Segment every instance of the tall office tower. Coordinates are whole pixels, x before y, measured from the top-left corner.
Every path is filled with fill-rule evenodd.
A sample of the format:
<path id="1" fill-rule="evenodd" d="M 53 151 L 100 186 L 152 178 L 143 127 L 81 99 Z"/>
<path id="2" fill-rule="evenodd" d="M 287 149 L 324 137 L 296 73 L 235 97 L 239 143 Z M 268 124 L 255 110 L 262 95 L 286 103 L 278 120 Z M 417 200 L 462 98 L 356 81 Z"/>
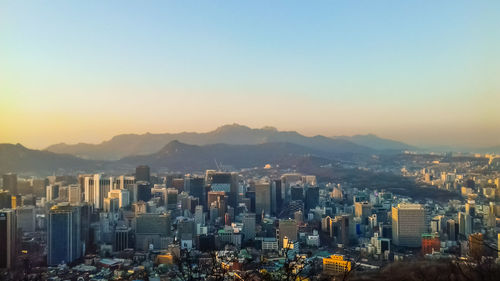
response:
<path id="1" fill-rule="evenodd" d="M 195 210 L 195 207 L 199 205 L 199 199 L 196 197 L 190 196 L 186 196 L 181 198 L 181 208 L 183 212 L 188 211 L 191 215 L 194 214 Z M 185 193 L 181 193 L 184 194 L 185 196 Z"/>
<path id="2" fill-rule="evenodd" d="M 119 200 L 118 198 L 114 198 L 108 197 L 104 199 L 103 210 L 105 212 L 117 213 L 119 209 Z"/>
<path id="3" fill-rule="evenodd" d="M 34 206 L 24 206 L 16 209 L 17 225 L 17 227 L 21 229 L 23 233 L 24 232 L 34 232 L 35 230 L 35 210 Z"/>
<path id="4" fill-rule="evenodd" d="M 46 179 L 32 179 L 32 186 L 33 194 L 37 197 L 44 197 L 46 193 L 46 189 L 47 181 Z"/>
<path id="5" fill-rule="evenodd" d="M 80 208 L 76 206 L 72 206 L 66 203 L 67 204 L 59 204 L 52 207 L 49 212 L 48 219 L 48 237 L 47 241 L 48 245 L 47 264 L 51 266 L 63 263 L 70 263 L 81 257 L 82 253 L 81 228 L 81 219 Z"/>
<path id="6" fill-rule="evenodd" d="M 204 225 L 205 223 L 205 215 L 203 210 L 204 210 L 202 205 L 199 205 L 195 207 L 195 214 L 194 212 L 195 223 L 200 225 Z"/>
<path id="7" fill-rule="evenodd" d="M 238 175 L 237 173 L 215 172 L 207 171 L 206 176 L 206 183 L 210 185 L 212 191 L 224 191 L 227 193 L 228 197 L 227 205 L 236 208 L 237 204 L 237 197 L 239 192 Z"/>
<path id="8" fill-rule="evenodd" d="M 213 206 L 215 206 L 219 211 L 219 216 L 223 216 L 227 209 L 227 203 L 228 197 L 225 192 L 221 191 L 209 191 L 208 194 L 207 201 L 209 208 Z M 212 221 L 212 216 L 211 219 Z"/>
<path id="9" fill-rule="evenodd" d="M 114 198 L 118 199 L 118 204 L 119 208 L 123 208 L 129 206 L 130 204 L 130 192 L 126 189 L 114 189 L 116 190 L 112 190 L 108 193 L 108 197 L 110 198 Z"/>
<path id="10" fill-rule="evenodd" d="M 84 250 L 86 245 L 90 245 L 90 230 L 91 218 L 93 211 L 93 206 L 87 203 L 81 203 L 79 204 L 80 210 L 80 218 L 81 216 L 80 223 L 81 227 L 80 228 L 80 234 L 83 246 Z M 84 251 L 81 255 L 85 255 Z"/>
<path id="11" fill-rule="evenodd" d="M 148 250 L 151 246 L 155 249 L 161 249 L 161 239 L 170 236 L 171 232 L 171 223 L 170 214 L 148 213 L 143 214 L 139 214 L 136 219 L 136 236 L 135 234 L 136 241 L 135 245 L 138 250 Z"/>
<path id="12" fill-rule="evenodd" d="M 469 236 L 472 232 L 472 218 L 469 214 L 461 212 L 459 212 L 458 215 L 458 224 L 459 232 L 458 230 L 459 235 L 461 238 L 465 238 Z"/>
<path id="13" fill-rule="evenodd" d="M 78 184 L 68 185 L 68 200 L 71 205 L 78 205 L 81 201 L 81 189 L 79 185 Z"/>
<path id="14" fill-rule="evenodd" d="M 291 201 L 304 201 L 304 189 L 303 187 L 299 185 L 295 185 L 290 188 L 291 196 Z"/>
<path id="15" fill-rule="evenodd" d="M 167 196 L 166 203 L 167 209 L 172 210 L 176 209 L 177 208 L 178 194 L 178 190 L 174 188 L 167 188 Z"/>
<path id="16" fill-rule="evenodd" d="M 0 211 L 0 269 L 11 269 L 15 266 L 16 252 L 16 232 L 17 228 L 16 217 L 13 210 L 4 209 Z"/>
<path id="17" fill-rule="evenodd" d="M 335 216 L 335 217 L 332 223 L 333 225 L 333 232 L 337 242 L 346 246 L 350 245 L 350 237 L 352 233 L 351 228 L 353 224 L 352 220 L 352 216 L 350 215 L 344 214 L 346 215 Z"/>
<path id="18" fill-rule="evenodd" d="M 115 185 L 113 189 L 127 189 L 128 186 L 131 185 L 135 184 L 136 181 L 134 176 L 128 176 L 122 175 L 116 178 L 116 180 Z"/>
<path id="19" fill-rule="evenodd" d="M 298 227 L 296 222 L 293 220 L 280 220 L 279 223 L 278 231 L 278 235 L 279 241 L 278 241 L 280 249 L 281 248 L 283 248 L 283 240 L 285 237 L 291 242 L 296 242 L 297 240 Z"/>
<path id="20" fill-rule="evenodd" d="M 290 200 L 291 195 L 290 188 L 292 185 L 297 185 L 298 183 L 302 183 L 302 175 L 297 173 L 291 173 L 289 174 L 283 174 L 281 178 L 282 186 L 282 199 L 283 197 L 285 202 L 289 202 Z"/>
<path id="21" fill-rule="evenodd" d="M 457 233 L 460 231 L 457 231 L 457 227 L 456 222 L 452 219 L 446 221 L 446 231 L 448 238 L 448 240 L 454 241 L 457 240 Z"/>
<path id="22" fill-rule="evenodd" d="M 319 187 L 317 186 L 310 186 L 306 188 L 305 205 L 305 209 L 306 213 L 309 213 L 309 210 L 314 208 L 319 205 Z"/>
<path id="23" fill-rule="evenodd" d="M 97 209 L 102 209 L 104 200 L 105 197 L 112 188 L 114 182 L 112 177 L 107 178 L 103 177 L 99 174 L 96 174 L 92 176 L 88 176 L 84 177 L 84 184 L 85 202 L 91 203 Z"/>
<path id="24" fill-rule="evenodd" d="M 62 202 L 69 202 L 69 191 L 67 186 L 59 186 L 59 190 L 58 195 L 59 195 L 57 199 Z"/>
<path id="25" fill-rule="evenodd" d="M 365 223 L 367 218 L 371 215 L 372 211 L 372 204 L 367 202 L 356 202 L 354 203 L 355 209 L 355 216 L 361 218 L 363 223 Z"/>
<path id="26" fill-rule="evenodd" d="M 6 191 L 0 191 L 0 209 L 8 209 L 12 208 L 12 201 L 10 192 Z"/>
<path id="27" fill-rule="evenodd" d="M 421 235 L 426 232 L 425 219 L 425 211 L 421 204 L 399 204 L 398 206 L 392 208 L 392 221 L 393 243 L 398 246 L 415 247 L 421 247 Z"/>
<path id="28" fill-rule="evenodd" d="M 256 214 L 260 217 L 263 213 L 266 214 L 271 214 L 271 184 L 268 182 L 262 182 L 260 183 L 256 183 L 255 186 L 255 210 Z"/>
<path id="29" fill-rule="evenodd" d="M 255 239 L 256 227 L 256 215 L 253 213 L 243 213 L 242 216 L 243 229 L 242 230 L 244 237 L 245 242 L 246 241 Z"/>
<path id="30" fill-rule="evenodd" d="M 482 233 L 474 233 L 469 235 L 468 239 L 469 243 L 469 251 L 468 255 L 476 260 L 481 260 L 484 254 L 484 238 Z"/>
<path id="31" fill-rule="evenodd" d="M 473 219 L 474 217 L 476 212 L 475 209 L 476 209 L 475 205 L 475 201 L 473 200 L 467 200 L 469 201 L 465 204 L 466 214 L 470 215 Z"/>
<path id="32" fill-rule="evenodd" d="M 12 194 L 15 195 L 18 193 L 17 188 L 17 174 L 9 173 L 8 174 L 4 174 L 2 177 L 3 181 L 3 189 L 8 191 Z"/>
<path id="33" fill-rule="evenodd" d="M 133 185 L 134 193 L 134 202 L 142 201 L 147 202 L 151 199 L 151 186 L 149 182 L 143 181 L 139 181 Z"/>
<path id="34" fill-rule="evenodd" d="M 46 199 L 47 201 L 51 201 L 59 198 L 59 192 L 60 186 L 57 184 L 51 184 L 53 185 L 48 185 L 46 188 Z"/>
<path id="35" fill-rule="evenodd" d="M 272 181 L 272 190 L 273 194 L 272 199 L 272 211 L 274 214 L 278 214 L 282 209 L 283 205 L 282 184 L 281 179 L 277 179 Z"/>
<path id="36" fill-rule="evenodd" d="M 186 177 L 185 180 L 185 189 L 189 190 L 189 194 L 195 197 L 199 198 L 201 205 L 207 206 L 206 205 L 205 187 L 204 178 L 200 177 Z"/>
<path id="37" fill-rule="evenodd" d="M 146 165 L 143 165 L 136 167 L 135 180 L 138 181 L 143 181 L 150 182 L 150 167 Z"/>
<path id="38" fill-rule="evenodd" d="M 302 224 L 304 220 L 304 215 L 301 210 L 294 212 L 294 219 L 297 223 L 298 224 Z"/>
<path id="39" fill-rule="evenodd" d="M 131 232 L 131 228 L 130 228 L 126 226 L 117 226 L 115 229 L 113 239 L 113 251 L 118 252 L 118 251 L 122 251 L 128 248 L 131 248 L 132 244 L 131 238 L 132 238 Z"/>
<path id="40" fill-rule="evenodd" d="M 196 227 L 194 219 L 186 218 L 184 217 L 178 221 L 177 228 L 177 238 L 180 240 L 192 240 L 193 238 L 196 234 Z"/>
<path id="41" fill-rule="evenodd" d="M 167 198 L 167 189 L 165 185 L 163 184 L 155 184 L 151 190 L 151 194 L 152 198 L 158 198 L 159 202 L 159 205 L 164 206 L 166 206 Z"/>

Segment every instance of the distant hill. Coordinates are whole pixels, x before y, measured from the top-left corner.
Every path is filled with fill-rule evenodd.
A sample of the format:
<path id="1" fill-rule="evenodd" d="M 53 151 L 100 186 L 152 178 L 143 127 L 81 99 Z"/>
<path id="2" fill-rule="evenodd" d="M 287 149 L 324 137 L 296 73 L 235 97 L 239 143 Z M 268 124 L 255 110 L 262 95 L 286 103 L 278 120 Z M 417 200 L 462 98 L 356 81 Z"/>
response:
<path id="1" fill-rule="evenodd" d="M 154 153 L 172 141 L 177 140 L 183 143 L 195 145 L 205 145 L 222 143 L 236 145 L 252 145 L 275 142 L 283 142 L 295 144 L 303 146 L 328 153 L 346 154 L 359 153 L 372 153 L 373 149 L 352 142 L 344 139 L 334 139 L 322 136 L 306 137 L 294 131 L 279 131 L 272 127 L 266 127 L 259 129 L 254 129 L 244 126 L 236 124 L 221 126 L 213 131 L 205 133 L 192 133 L 186 132 L 175 134 L 152 134 L 148 133 L 144 134 L 125 134 L 116 136 L 109 140 L 98 144 L 88 144 L 82 143 L 71 145 L 62 143 L 50 146 L 46 150 L 51 152 L 71 154 L 85 159 L 104 160 L 116 160 L 125 157 L 136 155 L 145 155 Z"/>
<path id="2" fill-rule="evenodd" d="M 377 150 L 395 150 L 399 151 L 406 150 L 418 150 L 418 148 L 399 141 L 388 139 L 381 138 L 373 134 L 368 134 L 366 135 L 342 136 L 333 137 L 333 139 L 340 139 L 344 140 L 349 141 L 356 144 L 367 147 Z"/>
<path id="3" fill-rule="evenodd" d="M 116 162 L 121 166 L 127 165 L 134 167 L 140 164 L 146 164 L 157 169 L 166 169 L 178 171 L 199 171 L 216 168 L 216 162 L 231 166 L 237 168 L 243 168 L 262 167 L 266 164 L 280 164 L 295 163 L 298 158 L 322 155 L 322 159 L 333 155 L 327 155 L 323 152 L 299 145 L 288 143 L 266 143 L 254 145 L 211 144 L 202 146 L 186 144 L 176 140 L 169 143 L 157 152 L 149 155 L 135 156 L 126 157 Z"/>
<path id="4" fill-rule="evenodd" d="M 83 170 L 96 170 L 102 167 L 102 163 L 96 161 L 86 160 L 67 154 L 59 154 L 47 151 L 34 150 L 26 148 L 20 144 L 0 144 L 0 172 L 3 173 L 11 172 L 22 173 L 45 174 L 55 172 L 73 172 Z"/>

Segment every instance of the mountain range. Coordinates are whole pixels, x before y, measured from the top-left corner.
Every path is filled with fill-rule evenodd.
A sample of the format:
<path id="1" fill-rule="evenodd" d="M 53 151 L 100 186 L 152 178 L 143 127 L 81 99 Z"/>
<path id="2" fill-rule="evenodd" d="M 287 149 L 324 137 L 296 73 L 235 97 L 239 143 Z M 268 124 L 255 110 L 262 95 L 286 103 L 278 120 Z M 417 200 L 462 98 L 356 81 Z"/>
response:
<path id="1" fill-rule="evenodd" d="M 280 131 L 272 127 L 266 127 L 259 129 L 254 129 L 236 124 L 222 126 L 212 131 L 205 133 L 186 132 L 174 134 L 167 133 L 161 134 L 124 134 L 116 136 L 99 144 L 90 144 L 86 143 L 70 144 L 61 143 L 49 146 L 45 149 L 51 152 L 69 154 L 85 159 L 100 160 L 117 160 L 125 157 L 151 154 L 157 152 L 167 144 L 175 140 L 186 144 L 197 145 L 228 144 L 233 145 L 255 145 L 267 143 L 290 143 L 306 147 L 314 150 L 341 155 L 352 154 L 368 154 L 383 150 L 402 150 L 411 149 L 412 147 L 403 143 L 380 138 L 374 135 L 331 138 L 319 135 L 311 137 L 304 136 L 294 131 Z"/>

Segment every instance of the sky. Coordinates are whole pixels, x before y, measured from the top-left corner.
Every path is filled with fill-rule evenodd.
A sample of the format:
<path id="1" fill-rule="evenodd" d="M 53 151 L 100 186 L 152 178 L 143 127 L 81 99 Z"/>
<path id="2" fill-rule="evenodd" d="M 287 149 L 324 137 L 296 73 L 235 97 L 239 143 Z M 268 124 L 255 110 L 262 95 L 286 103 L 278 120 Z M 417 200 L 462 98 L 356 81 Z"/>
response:
<path id="1" fill-rule="evenodd" d="M 224 124 L 238 123 L 253 127 L 274 126 L 281 130 L 295 130 L 306 135 L 322 134 L 328 136 L 372 133 L 416 145 L 444 145 L 481 146 L 500 145 L 500 1 L 184 1 L 28 1 L 0 0 L 0 143 L 20 143 L 33 148 L 42 148 L 55 143 L 100 142 L 120 133 L 153 133 L 191 131 L 206 132 Z"/>

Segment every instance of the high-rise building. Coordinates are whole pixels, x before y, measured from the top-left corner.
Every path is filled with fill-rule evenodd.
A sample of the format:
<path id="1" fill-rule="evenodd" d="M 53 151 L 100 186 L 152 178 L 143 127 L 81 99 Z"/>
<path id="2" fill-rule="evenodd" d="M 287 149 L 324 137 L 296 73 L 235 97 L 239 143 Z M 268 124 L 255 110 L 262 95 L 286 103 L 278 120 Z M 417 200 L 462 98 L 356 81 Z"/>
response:
<path id="1" fill-rule="evenodd" d="M 151 199 L 151 185 L 149 182 L 143 181 L 138 181 L 133 185 L 134 193 L 134 202 L 142 201 L 147 202 Z"/>
<path id="2" fill-rule="evenodd" d="M 308 213 L 310 209 L 314 209 L 315 207 L 319 205 L 319 187 L 317 186 L 309 186 L 306 188 L 305 195 L 305 212 Z"/>
<path id="3" fill-rule="evenodd" d="M 48 245 L 47 260 L 47 265 L 57 265 L 63 263 L 70 263 L 81 257 L 82 253 L 81 238 L 81 219 L 80 208 L 77 206 L 72 206 L 66 203 L 67 204 L 59 204 L 52 207 L 49 212 L 47 233 L 48 237 L 47 241 Z"/>
<path id="4" fill-rule="evenodd" d="M 126 207 L 130 205 L 130 192 L 126 189 L 114 189 L 109 192 L 108 197 L 118 199 L 118 204 L 119 208 L 121 208 Z"/>
<path id="5" fill-rule="evenodd" d="M 166 203 L 167 209 L 172 210 L 176 209 L 177 208 L 178 196 L 178 190 L 174 188 L 167 188 L 167 198 Z"/>
<path id="6" fill-rule="evenodd" d="M 21 229 L 24 232 L 34 232 L 35 230 L 35 208 L 32 206 L 24 206 L 16 209 L 17 225 L 17 227 Z"/>
<path id="7" fill-rule="evenodd" d="M 84 186 L 85 202 L 91 203 L 97 209 L 102 209 L 105 196 L 109 193 L 109 191 L 113 189 L 113 184 L 114 182 L 112 177 L 106 178 L 99 174 L 96 174 L 92 176 L 84 176 Z"/>
<path id="8" fill-rule="evenodd" d="M 258 216 L 262 216 L 262 213 L 271 215 L 271 184 L 268 182 L 263 182 L 261 183 L 256 183 L 255 186 L 255 211 Z"/>
<path id="9" fill-rule="evenodd" d="M 283 248 L 283 240 L 285 237 L 291 242 L 296 242 L 298 237 L 297 232 L 298 234 L 298 228 L 297 223 L 293 220 L 280 220 L 279 223 L 278 231 L 279 243 L 280 248 Z"/>
<path id="10" fill-rule="evenodd" d="M 484 238 L 482 233 L 474 233 L 469 235 L 468 239 L 469 243 L 469 251 L 468 255 L 476 260 L 481 260 L 481 259 L 484 254 Z"/>
<path id="11" fill-rule="evenodd" d="M 426 232 L 425 219 L 425 211 L 421 204 L 399 204 L 398 206 L 392 208 L 392 221 L 393 243 L 398 246 L 415 247 L 421 247 L 421 235 Z"/>
<path id="12" fill-rule="evenodd" d="M 277 214 L 282 210 L 283 200 L 282 194 L 281 179 L 277 179 L 272 181 L 272 199 L 271 197 L 272 212 L 273 214 Z"/>
<path id="13" fill-rule="evenodd" d="M 458 232 L 460 237 L 463 238 L 467 238 L 472 232 L 472 218 L 469 214 L 461 212 L 459 212 L 458 215 L 458 226 L 459 230 Z"/>
<path id="14" fill-rule="evenodd" d="M 255 239 L 256 227 L 255 229 L 256 223 L 256 217 L 254 213 L 243 213 L 242 216 L 243 229 L 242 230 L 244 237 L 243 239 L 246 241 Z"/>
<path id="15" fill-rule="evenodd" d="M 282 191 L 282 199 L 283 197 L 285 202 L 289 202 L 290 200 L 291 195 L 290 188 L 292 185 L 296 185 L 298 183 L 302 183 L 302 175 L 297 173 L 292 173 L 288 174 L 284 174 L 281 176 L 281 180 L 282 184 L 281 183 Z"/>
<path id="16" fill-rule="evenodd" d="M 12 201 L 10 192 L 6 191 L 0 191 L 0 209 L 8 209 L 12 208 Z"/>
<path id="17" fill-rule="evenodd" d="M 131 228 L 124 226 L 119 226 L 115 228 L 115 230 L 113 240 L 113 251 L 118 252 L 116 251 L 121 251 L 125 249 L 129 248 L 132 246 L 131 241 Z"/>
<path id="18" fill-rule="evenodd" d="M 68 186 L 68 200 L 71 205 L 78 205 L 81 201 L 81 189 L 79 185 L 75 184 Z"/>
<path id="19" fill-rule="evenodd" d="M 205 189 L 204 178 L 200 177 L 196 177 L 189 176 L 185 177 L 185 188 L 189 193 L 191 195 L 198 198 L 203 206 L 204 202 L 206 205 L 205 198 Z"/>
<path id="20" fill-rule="evenodd" d="M 11 269 L 15 266 L 16 250 L 16 232 L 17 228 L 16 217 L 13 210 L 3 209 L 0 212 L 0 269 Z"/>
<path id="21" fill-rule="evenodd" d="M 356 202 L 354 203 L 355 209 L 355 216 L 364 219 L 371 215 L 372 206 L 373 205 L 368 202 Z"/>
<path id="22" fill-rule="evenodd" d="M 303 201 L 304 199 L 304 189 L 302 186 L 298 185 L 291 187 L 291 201 Z"/>
<path id="23" fill-rule="evenodd" d="M 46 199 L 47 201 L 51 201 L 59 198 L 59 192 L 60 186 L 57 184 L 51 184 L 46 187 Z"/>
<path id="24" fill-rule="evenodd" d="M 457 224 L 456 224 L 455 220 L 451 219 L 446 221 L 446 231 L 448 238 L 448 240 L 454 241 L 457 240 L 458 228 Z"/>
<path id="25" fill-rule="evenodd" d="M 2 177 L 3 181 L 3 189 L 8 191 L 12 194 L 15 195 L 18 193 L 17 188 L 17 174 L 9 173 L 8 174 L 4 174 Z"/>
<path id="26" fill-rule="evenodd" d="M 115 184 L 114 189 L 128 189 L 129 186 L 135 184 L 136 181 L 134 176 L 127 176 L 123 175 L 118 177 L 117 176 Z"/>
<path id="27" fill-rule="evenodd" d="M 150 182 L 150 167 L 146 165 L 142 165 L 137 167 L 136 166 L 136 170 L 135 177 L 136 181 L 143 181 Z"/>
<path id="28" fill-rule="evenodd" d="M 218 191 L 224 191 L 227 193 L 228 199 L 227 205 L 236 208 L 237 206 L 237 199 L 239 191 L 238 175 L 237 173 L 219 172 L 214 172 L 210 170 L 207 170 L 206 175 L 206 184 L 212 186 L 211 190 Z M 221 190 L 217 190 L 213 187 L 217 187 Z"/>
<path id="29" fill-rule="evenodd" d="M 136 241 L 135 245 L 137 249 L 141 250 L 145 250 L 151 247 L 154 249 L 159 249 L 162 244 L 162 238 L 167 237 L 171 234 L 171 223 L 170 214 L 148 213 L 144 213 L 138 215 L 136 219 L 136 236 L 135 234 Z"/>
<path id="30" fill-rule="evenodd" d="M 335 216 L 335 217 L 332 223 L 333 225 L 333 232 L 334 236 L 336 239 L 337 243 L 342 244 L 346 246 L 350 245 L 350 237 L 352 234 L 351 228 L 353 224 L 352 221 L 352 215 L 344 214 L 343 215 Z"/>

